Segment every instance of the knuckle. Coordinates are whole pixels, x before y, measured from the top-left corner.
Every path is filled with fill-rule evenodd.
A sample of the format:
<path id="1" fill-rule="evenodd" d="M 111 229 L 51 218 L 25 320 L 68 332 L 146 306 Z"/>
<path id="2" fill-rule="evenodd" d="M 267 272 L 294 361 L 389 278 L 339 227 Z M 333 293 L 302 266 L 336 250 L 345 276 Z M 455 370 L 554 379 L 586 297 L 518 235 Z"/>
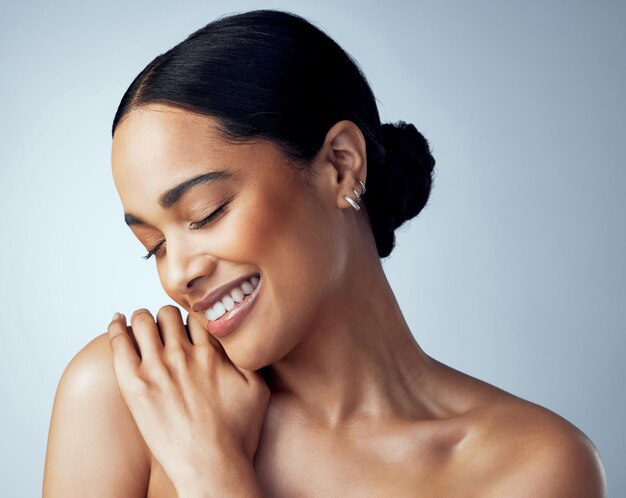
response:
<path id="1" fill-rule="evenodd" d="M 112 348 L 117 348 L 120 342 L 123 338 L 124 337 L 120 334 L 116 334 L 109 338 L 109 341 Z"/>
<path id="2" fill-rule="evenodd" d="M 134 376 L 129 379 L 126 386 L 129 393 L 134 397 L 148 397 L 151 389 L 150 383 L 142 377 L 138 376 Z"/>
<path id="3" fill-rule="evenodd" d="M 214 349 L 210 344 L 206 343 L 202 343 L 194 345 L 194 351 L 199 357 L 206 356 L 212 355 L 211 354 Z"/>
<path id="4" fill-rule="evenodd" d="M 172 312 L 178 315 L 179 313 L 180 315 L 180 310 L 178 306 L 171 304 L 167 304 L 163 306 L 162 305 L 161 310 L 168 312 Z"/>
<path id="5" fill-rule="evenodd" d="M 194 346 L 194 352 L 199 361 L 206 362 L 210 362 L 214 361 L 215 357 L 218 356 L 218 352 L 214 346 L 208 343 L 202 343 Z"/>
<path id="6" fill-rule="evenodd" d="M 170 366 L 176 368 L 185 368 L 188 364 L 188 356 L 184 348 L 180 345 L 171 345 L 165 349 L 164 356 L 165 362 Z"/>
<path id="7" fill-rule="evenodd" d="M 120 322 L 120 321 L 115 320 L 117 321 L 112 321 L 108 324 L 107 329 L 107 330 L 110 334 L 111 331 L 118 330 L 125 330 Z"/>
<path id="8" fill-rule="evenodd" d="M 152 365 L 149 373 L 149 377 L 151 381 L 151 392 L 159 391 L 163 391 L 170 384 L 171 378 L 169 370 L 167 366 L 163 363 L 160 362 Z"/>
<path id="9" fill-rule="evenodd" d="M 134 311 L 131 317 L 131 322 L 136 323 L 153 321 L 151 313 L 147 309 L 143 308 L 141 308 Z"/>
<path id="10" fill-rule="evenodd" d="M 180 311 L 175 305 L 168 304 L 161 307 L 157 313 L 157 320 L 165 318 L 175 318 L 180 317 Z"/>

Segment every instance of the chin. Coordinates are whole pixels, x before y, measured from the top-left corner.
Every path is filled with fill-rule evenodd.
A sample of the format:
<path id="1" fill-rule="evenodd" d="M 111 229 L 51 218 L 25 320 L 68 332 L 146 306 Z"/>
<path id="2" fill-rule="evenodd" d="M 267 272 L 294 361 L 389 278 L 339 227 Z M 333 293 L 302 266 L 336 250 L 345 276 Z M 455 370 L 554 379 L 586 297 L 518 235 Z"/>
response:
<path id="1" fill-rule="evenodd" d="M 299 345 L 303 338 L 299 332 L 308 328 L 304 322 L 294 321 L 293 317 L 273 314 L 272 320 L 260 319 L 251 315 L 249 318 L 254 319 L 241 324 L 241 328 L 219 340 L 230 360 L 239 368 L 250 371 L 256 371 L 280 361 Z"/>
<path id="2" fill-rule="evenodd" d="M 292 349 L 292 345 L 287 340 L 278 340 L 276 334 L 272 334 L 270 339 L 266 337 L 262 334 L 258 334 L 252 341 L 250 336 L 246 337 L 243 335 L 239 338 L 228 343 L 222 343 L 223 347 L 231 361 L 239 368 L 250 371 L 257 371 L 269 366 L 281 360 Z"/>
<path id="3" fill-rule="evenodd" d="M 231 355 L 227 350 L 227 353 L 231 361 L 239 368 L 249 371 L 257 371 L 267 366 L 271 363 L 265 360 L 258 355 L 233 354 Z"/>

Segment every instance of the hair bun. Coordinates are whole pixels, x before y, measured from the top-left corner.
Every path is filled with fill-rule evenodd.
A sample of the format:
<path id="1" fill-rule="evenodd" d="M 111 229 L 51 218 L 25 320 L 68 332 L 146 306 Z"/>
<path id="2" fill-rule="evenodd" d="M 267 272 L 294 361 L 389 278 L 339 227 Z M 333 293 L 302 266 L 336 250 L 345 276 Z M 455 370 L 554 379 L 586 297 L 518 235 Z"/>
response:
<path id="1" fill-rule="evenodd" d="M 368 183 L 374 192 L 368 192 L 368 212 L 381 257 L 388 256 L 395 244 L 394 230 L 417 215 L 426 205 L 431 191 L 435 161 L 426 138 L 418 131 L 414 125 L 403 121 L 392 123 L 384 123 L 381 128 L 385 150 L 385 156 L 381 165 L 377 165 L 367 174 L 372 176 Z"/>

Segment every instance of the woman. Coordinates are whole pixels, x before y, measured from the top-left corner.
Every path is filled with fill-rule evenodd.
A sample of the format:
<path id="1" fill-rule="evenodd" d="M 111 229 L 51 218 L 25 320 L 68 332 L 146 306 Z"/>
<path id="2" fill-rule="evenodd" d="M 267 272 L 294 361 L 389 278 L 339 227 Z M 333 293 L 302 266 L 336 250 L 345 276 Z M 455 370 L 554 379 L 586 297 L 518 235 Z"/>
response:
<path id="1" fill-rule="evenodd" d="M 327 35 L 300 17 L 286 12 L 259 10 L 217 19 L 150 63 L 133 82 L 122 99 L 113 123 L 112 168 L 127 224 L 154 260 L 163 289 L 187 314 L 184 321 L 178 306 L 163 306 L 155 316 L 141 308 L 128 317 L 116 313 L 106 332 L 89 343 L 66 367 L 55 398 L 44 476 L 44 496 L 169 497 L 179 496 L 288 497 L 338 496 L 415 497 L 605 497 L 605 474 L 595 447 L 580 430 L 553 412 L 451 368 L 428 356 L 413 339 L 380 263 L 394 248 L 394 229 L 421 212 L 429 197 L 435 161 L 427 141 L 411 123 L 381 124 L 373 93 L 355 62 Z"/>

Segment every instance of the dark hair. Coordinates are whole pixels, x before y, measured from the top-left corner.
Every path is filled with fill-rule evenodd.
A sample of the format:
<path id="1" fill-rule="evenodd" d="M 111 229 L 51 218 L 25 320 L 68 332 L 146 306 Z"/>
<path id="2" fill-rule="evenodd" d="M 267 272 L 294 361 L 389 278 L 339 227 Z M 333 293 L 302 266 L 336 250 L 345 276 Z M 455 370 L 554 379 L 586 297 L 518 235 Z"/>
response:
<path id="1" fill-rule="evenodd" d="M 366 190 L 363 198 L 380 258 L 387 257 L 395 246 L 395 229 L 418 214 L 426 204 L 431 190 L 434 161 L 427 141 L 414 125 L 403 122 L 381 124 L 375 99 L 370 86 L 355 60 L 324 32 L 300 16 L 284 11 L 261 9 L 218 18 L 153 60 L 138 74 L 125 93 L 116 112 L 112 128 L 112 136 L 120 120 L 133 109 L 151 103 L 163 103 L 216 118 L 223 136 L 235 140 L 266 138 L 275 142 L 296 167 L 306 167 L 319 150 L 329 129 L 338 121 L 345 119 L 355 122 L 365 137 L 368 166 Z"/>

